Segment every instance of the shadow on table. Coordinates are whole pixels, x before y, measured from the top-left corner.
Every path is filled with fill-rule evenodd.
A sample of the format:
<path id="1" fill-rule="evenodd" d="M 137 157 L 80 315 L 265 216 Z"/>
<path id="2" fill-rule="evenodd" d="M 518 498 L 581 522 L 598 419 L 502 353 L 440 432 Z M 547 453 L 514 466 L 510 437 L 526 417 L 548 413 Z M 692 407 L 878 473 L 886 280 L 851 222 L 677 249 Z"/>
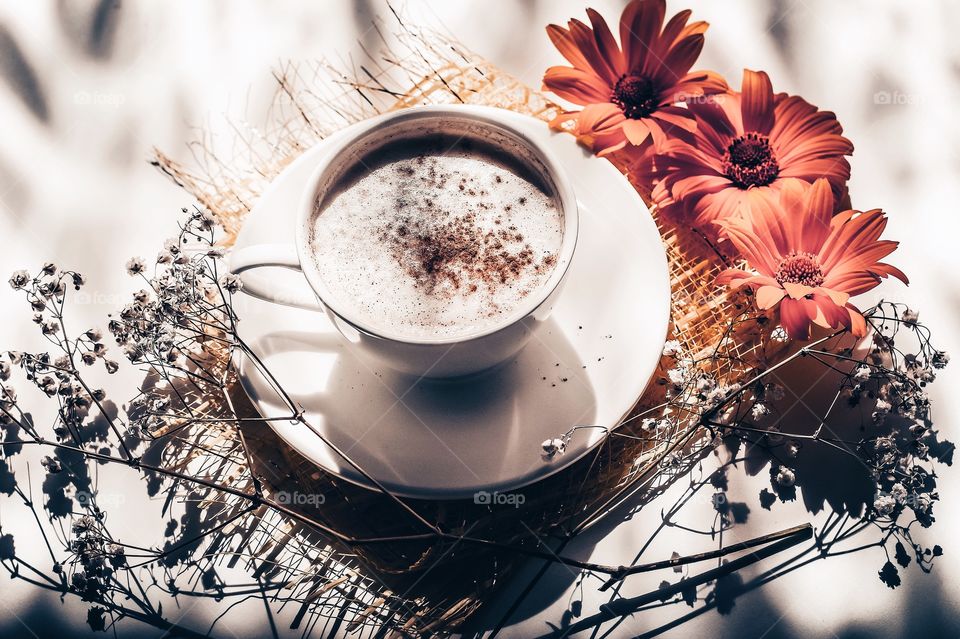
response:
<path id="1" fill-rule="evenodd" d="M 704 551 L 711 550 L 711 539 L 722 530 L 746 527 L 751 535 L 756 527 L 750 517 L 756 510 L 772 510 L 777 502 L 799 501 L 817 525 L 813 539 L 773 555 L 760 566 L 772 566 L 747 579 L 739 571 L 669 594 L 678 577 L 669 568 L 661 570 L 663 597 L 636 597 L 637 605 L 625 607 L 618 583 L 606 603 L 616 614 L 583 609 L 583 588 L 596 589 L 607 577 L 539 561 L 529 561 L 511 585 L 494 597 L 468 625 L 465 637 L 495 636 L 503 627 L 541 616 L 566 596 L 570 599 L 559 617 L 554 612 L 537 632 L 544 637 L 588 636 L 597 637 L 628 636 L 622 621 L 634 613 L 678 606 L 688 610 L 663 623 L 664 615 L 649 615 L 658 624 L 637 636 L 652 637 L 683 628 L 684 624 L 712 610 L 729 616 L 743 596 L 750 611 L 732 616 L 722 627 L 726 636 L 800 637 L 806 634 L 783 620 L 789 610 L 804 602 L 776 601 L 761 587 L 810 563 L 841 555 L 867 552 L 863 575 L 850 575 L 850 586 L 858 579 L 879 579 L 892 589 L 901 584 L 900 569 L 942 553 L 943 549 L 898 548 L 886 565 L 874 564 L 877 552 L 902 529 L 867 518 L 876 496 L 876 477 L 857 449 L 864 444 L 864 422 L 894 438 L 909 437 L 914 421 L 891 416 L 881 426 L 871 424 L 877 397 L 858 402 L 833 402 L 842 370 L 823 372 L 816 362 L 801 358 L 778 372 L 774 379 L 786 388 L 802 388 L 801 380 L 818 380 L 799 396 L 788 391 L 764 433 L 745 433 L 724 437 L 717 469 L 690 487 L 671 503 L 661 504 L 641 497 L 619 507 L 576 542 L 573 558 L 588 561 L 595 546 L 614 530 L 638 515 L 662 518 L 663 524 L 644 542 L 631 562 L 668 560 L 643 553 L 659 535 L 677 533 L 670 519 L 695 495 L 706 493 L 713 499 L 715 519 L 702 523 Z M 929 575 L 921 586 L 911 588 L 901 616 L 904 636 L 958 636 L 960 622 L 954 606 L 944 601 L 941 582 Z M 762 489 L 754 505 L 732 501 L 728 486 L 768 473 L 771 487 Z M 924 440 L 934 458 L 951 465 L 953 444 L 932 436 Z M 872 630 L 855 626 L 837 631 L 843 639 L 870 636 Z M 672 484 L 704 460 L 701 456 L 673 476 Z M 690 580 L 711 566 L 706 562 L 683 577 Z M 930 526 L 933 516 L 917 514 L 918 525 Z M 831 444 L 811 439 L 818 430 Z M 793 472 L 785 480 L 780 474 L 785 466 Z M 750 536 L 741 532 L 736 539 Z"/>

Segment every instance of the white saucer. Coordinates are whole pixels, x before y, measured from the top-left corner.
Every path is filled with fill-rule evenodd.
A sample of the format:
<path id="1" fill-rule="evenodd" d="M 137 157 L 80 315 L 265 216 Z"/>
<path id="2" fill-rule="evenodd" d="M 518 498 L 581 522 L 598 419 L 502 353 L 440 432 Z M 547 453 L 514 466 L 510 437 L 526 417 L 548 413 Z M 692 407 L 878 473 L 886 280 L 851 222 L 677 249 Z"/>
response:
<path id="1" fill-rule="evenodd" d="M 659 360 L 668 325 L 670 292 L 665 252 L 653 220 L 638 194 L 614 167 L 582 150 L 571 135 L 551 132 L 543 122 L 515 113 L 516 123 L 550 146 L 574 183 L 581 214 L 579 242 L 564 289 L 549 322 L 512 362 L 477 378 L 458 382 L 415 380 L 385 370 L 372 370 L 353 356 L 343 338 L 323 314 L 276 305 L 241 293 L 234 297 L 239 333 L 285 390 L 302 406 L 306 420 L 384 486 L 403 496 L 417 498 L 473 498 L 478 491 L 510 492 L 569 466 L 602 440 L 602 428 L 579 431 L 564 454 L 547 461 L 541 457 L 541 444 L 579 424 L 615 428 L 642 394 Z M 248 217 L 235 246 L 293 241 L 294 219 L 305 183 L 336 133 L 307 152 L 277 176 Z M 310 461 L 352 482 L 372 488 L 370 482 L 328 447 L 310 429 L 296 422 L 268 421 L 281 438 Z M 239 363 L 242 385 L 264 418 L 283 417 L 291 413 L 256 366 L 245 356 Z M 243 276 L 292 279 L 308 289 L 300 273 L 282 269 L 263 269 Z"/>

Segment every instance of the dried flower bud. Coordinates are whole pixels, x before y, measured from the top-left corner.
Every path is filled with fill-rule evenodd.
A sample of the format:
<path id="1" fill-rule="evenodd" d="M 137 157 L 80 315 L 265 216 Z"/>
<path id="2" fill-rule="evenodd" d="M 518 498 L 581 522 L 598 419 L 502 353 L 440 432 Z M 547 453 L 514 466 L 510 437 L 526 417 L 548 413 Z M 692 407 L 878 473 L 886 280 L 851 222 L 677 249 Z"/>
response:
<path id="1" fill-rule="evenodd" d="M 47 395 L 52 397 L 57 391 L 57 383 L 53 376 L 49 375 L 45 375 L 36 382 L 39 389 Z"/>
<path id="2" fill-rule="evenodd" d="M 566 442 L 561 438 L 553 438 L 544 441 L 541 445 L 542 449 L 542 455 L 547 458 L 551 458 L 557 455 L 561 455 L 565 452 Z"/>
<path id="3" fill-rule="evenodd" d="M 124 346 L 122 350 L 129 360 L 134 363 L 138 362 L 144 355 L 143 349 L 137 344 L 130 343 Z"/>
<path id="4" fill-rule="evenodd" d="M 872 414 L 873 422 L 880 423 L 890 413 L 892 406 L 889 402 L 883 399 L 878 399 L 875 406 L 875 409 Z"/>
<path id="5" fill-rule="evenodd" d="M 901 318 L 903 322 L 909 325 L 916 325 L 919 319 L 919 312 L 909 309 L 905 309 L 902 314 Z"/>
<path id="6" fill-rule="evenodd" d="M 940 369 L 944 368 L 949 362 L 950 358 L 948 353 L 944 351 L 936 351 L 932 357 L 931 365 L 935 368 Z"/>
<path id="7" fill-rule="evenodd" d="M 680 387 L 683 385 L 685 376 L 683 371 L 677 368 L 672 368 L 667 371 L 667 377 L 669 381 L 672 385 L 676 387 Z"/>
<path id="8" fill-rule="evenodd" d="M 62 281 L 57 280 L 55 281 L 46 281 L 41 283 L 38 288 L 38 292 L 47 299 L 50 299 L 55 297 L 62 298 L 65 293 L 65 288 Z"/>
<path id="9" fill-rule="evenodd" d="M 72 531 L 76 534 L 83 534 L 92 531 L 96 526 L 96 521 L 91 515 L 84 515 L 75 521 L 72 526 Z"/>
<path id="10" fill-rule="evenodd" d="M 672 357 L 679 353 L 681 346 L 678 340 L 670 340 L 664 343 L 662 354 L 665 356 Z"/>
<path id="11" fill-rule="evenodd" d="M 785 466 L 781 466 L 776 473 L 775 480 L 778 485 L 785 487 L 792 487 L 795 483 L 796 478 L 793 470 Z"/>
<path id="12" fill-rule="evenodd" d="M 929 512 L 932 506 L 932 497 L 926 493 L 918 493 L 913 500 L 913 509 L 920 514 Z"/>
<path id="13" fill-rule="evenodd" d="M 81 571 L 73 574 L 71 578 L 71 584 L 75 589 L 79 590 L 83 590 L 85 587 L 87 582 L 85 574 Z"/>
<path id="14" fill-rule="evenodd" d="M 716 380 L 712 375 L 705 374 L 698 377 L 696 384 L 698 392 L 703 393 L 708 393 L 718 386 Z"/>
<path id="15" fill-rule="evenodd" d="M 120 568 L 126 564 L 125 550 L 124 547 L 118 544 L 109 544 L 106 549 L 110 564 L 115 568 Z"/>
<path id="16" fill-rule="evenodd" d="M 221 287 L 231 294 L 235 294 L 242 289 L 242 282 L 239 276 L 233 273 L 229 273 L 219 278 L 219 283 Z"/>
<path id="17" fill-rule="evenodd" d="M 41 460 L 41 464 L 49 473 L 54 474 L 58 473 L 62 471 L 62 466 L 58 459 L 48 456 L 44 456 Z"/>
<path id="18" fill-rule="evenodd" d="M 16 270 L 10 277 L 8 281 L 11 287 L 15 290 L 23 289 L 31 280 L 30 274 L 25 270 Z"/>
<path id="19" fill-rule="evenodd" d="M 143 274 L 146 269 L 146 265 L 144 259 L 137 257 L 135 257 L 128 260 L 125 266 L 128 274 L 132 276 Z"/>
<path id="20" fill-rule="evenodd" d="M 890 490 L 890 496 L 894 498 L 897 503 L 904 503 L 907 497 L 908 493 L 906 489 L 903 484 L 898 482 L 893 485 Z"/>
<path id="21" fill-rule="evenodd" d="M 216 226 L 216 221 L 212 214 L 207 211 L 198 211 L 194 213 L 194 218 L 199 228 L 206 231 L 212 230 Z"/>
<path id="22" fill-rule="evenodd" d="M 875 500 L 873 506 L 874 510 L 879 514 L 883 516 L 891 514 L 895 509 L 897 504 L 895 499 L 889 495 L 880 495 Z"/>
<path id="23" fill-rule="evenodd" d="M 751 411 L 751 415 L 753 419 L 758 420 L 770 414 L 770 410 L 764 403 L 757 402 L 752 406 Z"/>

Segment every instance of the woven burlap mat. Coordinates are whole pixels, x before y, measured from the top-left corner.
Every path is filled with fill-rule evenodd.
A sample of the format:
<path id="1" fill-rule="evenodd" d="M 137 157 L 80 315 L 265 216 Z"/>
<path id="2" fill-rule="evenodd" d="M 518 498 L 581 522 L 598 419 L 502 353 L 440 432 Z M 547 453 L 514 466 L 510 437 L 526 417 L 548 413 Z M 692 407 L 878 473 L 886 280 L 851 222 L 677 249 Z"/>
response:
<path id="1" fill-rule="evenodd" d="M 335 130 L 380 113 L 422 104 L 465 103 L 500 107 L 549 121 L 559 112 L 556 104 L 445 36 L 411 26 L 395 14 L 375 25 L 383 46 L 364 63 L 348 70 L 322 62 L 286 65 L 276 71 L 278 92 L 267 122 L 236 127 L 241 154 L 222 155 L 203 137 L 193 144 L 196 166 L 183 166 L 157 150 L 154 163 L 214 214 L 226 231 L 225 244 L 230 245 L 265 186 L 293 160 Z M 257 542 L 247 545 L 259 563 L 258 574 L 288 574 L 300 608 L 298 619 L 313 614 L 324 623 L 421 635 L 455 627 L 477 609 L 488 590 L 504 580 L 526 553 L 505 548 L 423 539 L 359 546 L 336 540 L 301 521 L 260 509 L 233 527 Z M 660 466 L 665 457 L 701 435 L 696 415 L 673 414 L 672 428 L 651 433 L 640 428 L 643 415 L 660 417 L 665 400 L 662 366 L 615 436 L 608 436 L 589 455 L 567 469 L 526 489 L 523 509 L 493 509 L 463 501 L 404 501 L 425 519 L 454 534 L 465 534 L 530 551 L 553 539 L 559 543 L 588 526 L 626 498 L 643 502 L 642 488 L 656 485 L 683 471 Z M 226 398 L 197 397 L 207 412 L 225 416 L 215 435 L 225 443 L 243 448 L 247 460 L 230 471 L 237 486 L 258 482 L 266 492 L 295 491 L 326 495 L 321 507 L 295 506 L 308 518 L 352 538 L 401 537 L 422 532 L 416 521 L 386 495 L 355 486 L 320 469 L 283 443 L 264 422 L 244 421 L 259 416 L 231 375 Z M 713 373 L 720 381 L 735 384 L 759 364 L 759 326 L 748 322 L 731 333 L 731 319 L 746 309 L 745 300 L 724 294 L 712 284 L 724 260 L 704 238 L 663 226 L 654 211 L 669 263 L 672 292 L 671 334 L 693 358 L 723 350 L 725 356 L 712 358 Z M 197 437 L 212 437 L 208 423 Z"/>

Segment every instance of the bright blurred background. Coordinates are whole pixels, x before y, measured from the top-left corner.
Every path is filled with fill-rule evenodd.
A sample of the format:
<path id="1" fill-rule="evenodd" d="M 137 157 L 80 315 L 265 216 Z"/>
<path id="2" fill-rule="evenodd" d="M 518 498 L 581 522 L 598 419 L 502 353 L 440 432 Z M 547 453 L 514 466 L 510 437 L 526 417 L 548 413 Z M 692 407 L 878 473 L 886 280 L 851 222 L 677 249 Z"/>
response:
<path id="1" fill-rule="evenodd" d="M 270 70 L 282 60 L 325 58 L 334 63 L 361 58 L 371 16 L 390 11 L 382 0 L 307 2 L 138 2 L 66 0 L 35 2 L 0 1 L 0 275 L 50 260 L 87 274 L 89 296 L 75 314 L 85 322 L 103 324 L 103 316 L 121 305 L 131 287 L 122 265 L 132 255 L 152 256 L 175 229 L 175 212 L 193 202 L 147 162 L 153 146 L 188 164 L 197 127 L 209 127 L 222 142 L 234 135 L 221 115 L 258 125 L 276 88 Z M 856 148 L 850 190 L 856 208 L 883 207 L 891 216 L 887 237 L 902 241 L 891 261 L 908 272 L 912 286 L 888 285 L 877 293 L 912 304 L 932 329 L 938 346 L 960 357 L 960 244 L 957 203 L 960 198 L 960 123 L 956 106 L 960 100 L 960 4 L 948 0 L 906 3 L 899 0 L 727 0 L 669 1 L 670 13 L 689 7 L 712 24 L 698 67 L 720 71 L 736 86 L 743 67 L 768 70 L 776 90 L 799 94 L 818 106 L 835 111 Z M 947 554 L 929 576 L 907 570 L 902 588 L 891 592 L 869 573 L 882 563 L 877 556 L 809 567 L 739 599 L 731 615 L 711 613 L 676 629 L 677 636 L 907 636 L 924 628 L 924 636 L 957 636 L 960 605 L 960 552 L 946 544 Z M 544 68 L 562 61 L 542 30 L 546 24 L 584 16 L 585 0 L 411 0 L 394 4 L 413 21 L 444 25 L 465 45 L 537 88 Z M 36 341 L 28 311 L 5 285 L 0 292 L 0 349 Z M 932 391 L 939 427 L 950 439 L 960 439 L 960 373 L 948 368 Z M 1 578 L 0 606 L 30 621 L 61 609 L 57 598 L 37 600 L 30 587 Z M 947 541 L 960 535 L 960 482 L 951 468 L 943 477 L 935 538 Z M 501 636 L 528 636 L 560 617 L 571 596 L 560 591 L 527 621 Z M 598 552 L 629 546 L 631 521 L 598 542 Z M 588 3 L 614 22 L 624 3 L 604 0 Z M 614 632 L 640 633 L 654 622 L 640 615 Z M 65 625 L 83 628 L 82 608 L 70 608 Z M 763 528 L 794 524 L 791 514 L 772 515 Z M 0 622 L 0 636 L 23 627 L 10 615 Z M 235 629 L 238 636 L 259 636 L 256 628 Z"/>

